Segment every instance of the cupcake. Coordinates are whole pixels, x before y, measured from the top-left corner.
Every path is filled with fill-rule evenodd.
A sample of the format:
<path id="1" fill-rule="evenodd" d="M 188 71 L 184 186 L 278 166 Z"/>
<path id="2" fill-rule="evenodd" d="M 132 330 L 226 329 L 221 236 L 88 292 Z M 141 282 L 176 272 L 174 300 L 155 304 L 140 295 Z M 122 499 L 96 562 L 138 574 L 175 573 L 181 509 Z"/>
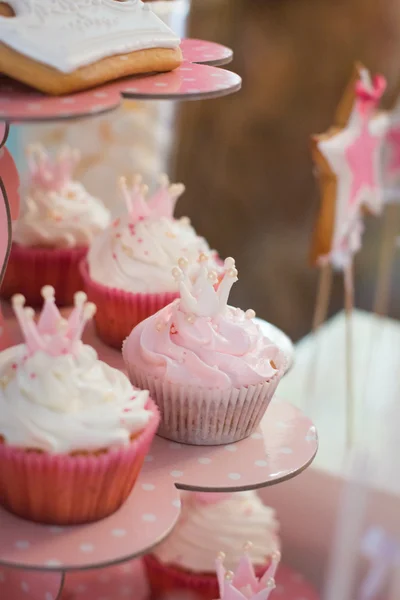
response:
<path id="1" fill-rule="evenodd" d="M 243 548 L 250 539 L 253 543 L 248 546 L 248 555 L 257 576 L 262 577 L 271 564 L 271 558 L 279 556 L 280 544 L 278 534 L 279 527 L 274 510 L 264 505 L 254 491 L 229 494 L 204 494 L 182 493 L 182 511 L 176 527 L 166 540 L 154 549 L 152 554 L 145 557 L 144 563 L 153 598 L 162 597 L 167 593 L 193 592 L 202 600 L 214 600 L 218 597 L 218 583 L 215 571 L 215 554 L 219 550 L 225 554 L 224 563 L 230 571 L 235 570 L 241 559 Z"/>
<path id="2" fill-rule="evenodd" d="M 231 287 L 237 280 L 237 272 L 233 258 L 226 259 L 222 279 L 207 261 L 204 256 L 194 280 L 190 276 L 191 268 L 186 259 L 181 258 L 173 274 L 180 287 L 180 297 L 135 328 L 123 345 L 123 357 L 132 383 L 142 389 L 148 389 L 161 412 L 161 424 L 159 434 L 174 441 L 197 445 L 214 445 L 231 443 L 249 436 L 258 426 L 267 408 L 285 369 L 286 360 L 283 354 L 262 332 L 253 320 L 255 313 L 251 310 L 245 311 L 227 305 Z"/>
<path id="3" fill-rule="evenodd" d="M 121 179 L 120 186 L 127 208 L 127 214 L 115 220 L 111 226 L 95 239 L 82 266 L 85 289 L 89 297 L 98 306 L 95 321 L 99 337 L 107 344 L 120 349 L 123 341 L 129 334 L 134 326 L 162 308 L 178 297 L 179 284 L 170 274 L 181 254 L 192 262 L 210 250 L 206 241 L 197 235 L 188 218 L 174 219 L 173 215 L 176 202 L 185 189 L 181 184 L 170 185 L 167 177 L 162 175 L 160 188 L 146 201 L 147 187 L 143 185 L 140 177 L 135 177 L 132 187 L 128 187 L 125 179 Z M 218 257 L 213 253 L 213 259 L 217 268 Z"/>
<path id="4" fill-rule="evenodd" d="M 42 523 L 65 525 L 87 523 L 106 517 L 118 509 L 127 498 L 134 484 L 157 428 L 159 418 L 157 410 L 146 391 L 135 390 L 123 373 L 98 360 L 95 350 L 80 340 L 85 324 L 95 313 L 95 306 L 86 302 L 86 295 L 79 291 L 75 297 L 75 307 L 67 321 L 62 318 L 55 304 L 53 287 L 48 286 L 43 289 L 44 308 L 36 325 L 33 308 L 24 308 L 25 300 L 21 294 L 13 297 L 13 307 L 26 342 L 0 353 L 0 504 L 11 512 L 23 518 Z"/>
<path id="5" fill-rule="evenodd" d="M 11 254 L 1 291 L 2 297 L 9 298 L 14 294 L 21 291 L 31 305 L 38 305 L 41 301 L 40 289 L 46 284 L 50 284 L 57 290 L 57 298 L 59 306 L 72 305 L 74 293 L 83 287 L 79 265 L 95 235 L 102 231 L 110 223 L 110 213 L 99 200 L 90 195 L 80 183 L 72 179 L 72 174 L 78 159 L 78 152 L 65 147 L 53 160 L 41 146 L 29 146 L 28 155 L 30 173 L 25 196 L 25 206 L 14 226 Z"/>

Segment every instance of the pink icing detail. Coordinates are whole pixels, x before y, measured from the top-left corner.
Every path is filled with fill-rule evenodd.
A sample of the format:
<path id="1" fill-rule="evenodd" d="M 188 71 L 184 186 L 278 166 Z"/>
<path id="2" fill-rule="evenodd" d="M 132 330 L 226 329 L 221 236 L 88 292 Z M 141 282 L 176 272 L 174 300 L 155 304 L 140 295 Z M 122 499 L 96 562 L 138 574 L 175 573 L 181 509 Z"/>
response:
<path id="1" fill-rule="evenodd" d="M 369 128 L 370 119 L 382 95 L 385 88 L 384 78 L 375 78 L 373 90 L 369 93 L 361 81 L 357 81 L 356 88 L 358 97 L 356 101 L 356 108 L 362 121 L 361 130 L 359 135 L 350 146 L 346 148 L 345 153 L 352 176 L 352 184 L 349 196 L 349 202 L 351 206 L 359 199 L 359 195 L 367 188 L 369 190 L 376 190 L 378 186 L 376 169 L 374 165 L 375 152 L 382 142 L 378 137 L 371 135 Z"/>
<path id="2" fill-rule="evenodd" d="M 143 243 L 143 239 L 141 238 L 140 237 L 137 241 L 139 242 L 137 243 Z"/>
<path id="3" fill-rule="evenodd" d="M 64 147 L 56 157 L 52 159 L 42 146 L 38 145 L 33 145 L 28 148 L 28 164 L 30 172 L 30 184 L 32 188 L 38 188 L 47 191 L 59 192 L 63 190 L 67 183 L 71 181 L 73 172 L 79 160 L 79 151 Z"/>
<path id="4" fill-rule="evenodd" d="M 147 373 L 173 383 L 222 389 L 252 385 L 271 380 L 278 371 L 283 371 L 284 359 L 278 348 L 267 339 L 249 316 L 239 309 L 233 309 L 227 305 L 230 290 L 237 277 L 233 259 L 226 259 L 225 272 L 218 286 L 214 284 L 216 273 L 208 269 L 203 261 L 194 282 L 188 276 L 189 264 L 183 270 L 175 267 L 174 276 L 180 278 L 180 299 L 175 301 L 135 327 L 124 345 L 124 355 L 133 356 L 137 367 Z"/>
<path id="5" fill-rule="evenodd" d="M 131 233 L 134 234 L 134 223 L 143 221 L 148 218 L 159 219 L 163 217 L 172 219 L 176 202 L 184 190 L 183 184 L 170 184 L 167 175 L 162 175 L 160 179 L 160 186 L 150 198 L 146 199 L 148 188 L 143 184 L 141 176 L 134 176 L 133 183 L 129 188 L 125 178 L 120 179 L 120 186 L 131 221 L 130 225 Z"/>
<path id="6" fill-rule="evenodd" d="M 246 548 L 235 573 L 227 573 L 223 563 L 225 557 L 218 557 L 216 561 L 216 570 L 220 594 L 220 600 L 268 600 L 272 591 L 275 589 L 275 576 L 280 560 L 280 552 L 275 552 L 272 556 L 271 563 L 264 575 L 260 579 L 256 576 L 253 565 Z"/>
<path id="7" fill-rule="evenodd" d="M 13 296 L 12 301 L 13 309 L 24 337 L 29 356 L 38 351 L 43 351 L 54 357 L 74 352 L 76 344 L 81 338 L 85 325 L 94 316 L 96 306 L 86 302 L 87 296 L 82 292 L 76 293 L 74 301 L 75 305 L 67 321 L 63 319 L 55 304 L 55 290 L 50 286 L 45 286 L 42 290 L 44 301 L 44 306 L 37 324 L 35 323 L 33 309 L 25 308 L 25 298 L 19 294 Z M 32 378 L 37 377 L 33 373 Z"/>

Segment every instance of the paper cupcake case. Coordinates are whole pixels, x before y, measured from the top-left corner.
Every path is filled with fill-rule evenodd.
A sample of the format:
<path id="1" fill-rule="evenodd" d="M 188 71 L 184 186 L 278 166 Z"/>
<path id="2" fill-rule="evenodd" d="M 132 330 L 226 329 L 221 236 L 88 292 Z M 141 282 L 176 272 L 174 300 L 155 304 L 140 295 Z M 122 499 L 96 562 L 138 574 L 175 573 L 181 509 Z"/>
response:
<path id="1" fill-rule="evenodd" d="M 140 388 L 149 390 L 161 413 L 161 421 L 158 434 L 163 437 L 178 442 L 200 446 L 228 444 L 242 440 L 252 434 L 257 428 L 273 396 L 284 370 L 279 371 L 270 381 L 255 385 L 245 387 L 222 390 L 178 385 L 149 375 L 137 368 L 134 363 L 125 359 L 128 374 L 133 385 Z"/>
<path id="2" fill-rule="evenodd" d="M 188 593 L 196 594 L 196 600 L 216 600 L 219 596 L 219 591 L 218 582 L 215 574 L 209 573 L 200 573 L 190 572 L 171 565 L 163 564 L 153 555 L 146 555 L 143 560 L 146 574 L 151 592 L 151 599 L 164 598 L 166 594 L 173 593 L 179 594 Z M 269 560 L 266 560 L 265 566 L 255 566 L 255 572 L 257 577 L 261 578 L 269 565 Z"/>
<path id="3" fill-rule="evenodd" d="M 160 421 L 158 411 L 153 402 L 149 401 L 148 408 L 151 412 L 151 419 L 146 428 L 126 447 L 98 452 L 89 452 L 66 455 L 59 455 L 8 446 L 4 441 L 0 445 L 0 503 L 11 512 L 23 518 L 41 523 L 60 525 L 69 525 L 92 522 L 108 516 L 117 510 L 128 497 L 135 483 Z"/>
<path id="4" fill-rule="evenodd" d="M 41 305 L 43 301 L 41 290 L 44 285 L 51 285 L 56 289 L 57 302 L 58 306 L 68 306 L 73 304 L 74 293 L 82 289 L 83 283 L 79 268 L 80 263 L 87 253 L 87 248 L 78 247 L 74 248 L 52 248 L 26 247 L 13 243 L 8 264 L 1 290 L 1 297 L 8 299 L 16 293 L 22 293 L 25 297 L 28 305 L 34 306 Z"/>
<path id="5" fill-rule="evenodd" d="M 82 260 L 80 267 L 80 271 L 83 279 L 84 289 L 88 296 L 89 300 L 95 303 L 97 307 L 95 322 L 97 334 L 106 344 L 120 350 L 123 342 L 129 335 L 134 327 L 139 323 L 155 313 L 179 297 L 179 293 L 171 292 L 146 294 L 142 293 L 133 293 L 105 286 L 92 280 L 89 274 L 87 260 Z"/>

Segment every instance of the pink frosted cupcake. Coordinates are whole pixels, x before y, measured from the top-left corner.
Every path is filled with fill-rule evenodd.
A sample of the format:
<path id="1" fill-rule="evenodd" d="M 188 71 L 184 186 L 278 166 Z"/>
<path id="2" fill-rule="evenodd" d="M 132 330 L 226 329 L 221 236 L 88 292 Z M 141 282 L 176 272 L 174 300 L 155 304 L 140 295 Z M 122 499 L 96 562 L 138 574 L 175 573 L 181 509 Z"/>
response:
<path id="1" fill-rule="evenodd" d="M 56 158 L 52 159 L 41 146 L 31 146 L 28 152 L 30 176 L 25 193 L 25 204 L 22 212 L 14 227 L 12 248 L 10 258 L 1 291 L 2 297 L 9 298 L 16 293 L 22 292 L 30 304 L 37 305 L 41 302 L 40 290 L 46 284 L 51 284 L 57 291 L 58 305 L 72 305 L 74 293 L 83 287 L 79 266 L 80 262 L 86 254 L 93 237 L 104 229 L 110 221 L 110 213 L 99 200 L 91 196 L 80 183 L 71 178 L 78 157 L 77 152 L 65 147 Z"/>
<path id="2" fill-rule="evenodd" d="M 243 548 L 247 545 L 247 557 L 257 576 L 262 577 L 270 566 L 273 558 L 279 556 L 280 544 L 278 534 L 279 524 L 276 519 L 274 510 L 264 505 L 254 491 L 229 494 L 199 494 L 186 492 L 182 494 L 182 511 L 177 524 L 168 538 L 153 550 L 152 554 L 144 557 L 144 564 L 153 598 L 163 598 L 166 594 L 195 593 L 198 600 L 214 600 L 218 597 L 218 581 L 215 572 L 215 553 L 217 548 L 224 553 L 226 567 L 234 571 L 240 562 L 243 552 Z M 246 545 L 248 540 L 252 540 L 252 544 Z"/>
<path id="3" fill-rule="evenodd" d="M 202 253 L 210 251 L 207 242 L 196 234 L 188 218 L 174 219 L 173 214 L 176 202 L 184 190 L 184 186 L 180 184 L 170 185 L 167 177 L 163 176 L 158 190 L 146 201 L 147 187 L 142 184 L 140 177 L 136 177 L 132 187 L 128 188 L 125 180 L 121 179 L 121 189 L 127 208 L 127 214 L 117 220 L 101 235 L 92 244 L 87 259 L 82 265 L 85 289 L 89 297 L 98 306 L 95 321 L 98 334 L 104 342 L 119 349 L 134 326 L 159 310 L 178 297 L 179 283 L 172 278 L 171 272 L 181 254 L 191 261 L 196 261 Z"/>
<path id="4" fill-rule="evenodd" d="M 198 445 L 226 444 L 240 440 L 250 435 L 258 426 L 270 402 L 285 368 L 286 361 L 281 351 L 265 336 L 253 320 L 255 313 L 251 310 L 244 312 L 227 304 L 231 287 L 237 280 L 237 272 L 233 258 L 226 259 L 223 277 L 220 281 L 217 274 L 204 257 L 193 281 L 187 259 L 181 258 L 173 273 L 180 287 L 180 298 L 137 326 L 123 345 L 123 355 L 132 383 L 142 389 L 148 389 L 161 411 L 160 435 L 179 442 Z"/>
<path id="5" fill-rule="evenodd" d="M 158 425 L 159 415 L 147 392 L 135 390 L 123 373 L 98 360 L 95 350 L 79 341 L 85 324 L 94 315 L 95 305 L 85 304 L 86 294 L 76 293 L 75 308 L 67 321 L 62 318 L 54 303 L 54 289 L 48 286 L 43 289 L 45 304 L 37 325 L 34 320 L 34 310 L 24 307 L 25 299 L 22 295 L 13 296 L 13 306 L 25 339 L 25 344 L 8 349 L 0 354 L 0 504 L 18 516 L 34 521 L 60 525 L 85 523 L 104 518 L 118 509 L 127 498 L 135 482 Z"/>

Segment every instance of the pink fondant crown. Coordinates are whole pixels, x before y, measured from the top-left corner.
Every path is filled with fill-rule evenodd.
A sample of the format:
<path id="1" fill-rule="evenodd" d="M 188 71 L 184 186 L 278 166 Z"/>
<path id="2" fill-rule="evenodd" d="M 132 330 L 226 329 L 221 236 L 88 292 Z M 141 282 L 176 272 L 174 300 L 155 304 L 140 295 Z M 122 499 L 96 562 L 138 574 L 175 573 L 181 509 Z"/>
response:
<path id="1" fill-rule="evenodd" d="M 185 190 L 184 184 L 170 184 L 168 176 L 164 174 L 160 176 L 160 183 L 158 188 L 154 194 L 147 198 L 148 192 L 148 186 L 143 184 L 142 178 L 139 174 L 133 178 L 132 185 L 128 186 L 126 178 L 120 178 L 120 187 L 132 224 L 148 218 L 154 218 L 158 219 L 164 217 L 173 218 L 176 202 Z"/>
<path id="2" fill-rule="evenodd" d="M 37 188 L 49 191 L 59 192 L 63 190 L 67 183 L 71 181 L 74 170 L 79 160 L 80 156 L 79 151 L 68 147 L 63 147 L 53 159 L 40 143 L 28 147 L 27 152 L 28 163 L 30 174 L 30 184 L 32 188 Z"/>
<path id="3" fill-rule="evenodd" d="M 371 78 L 369 71 L 364 68 L 360 68 L 360 78 L 357 82 L 355 88 L 357 96 L 362 103 L 367 107 L 375 108 L 378 104 L 386 88 L 386 79 L 381 75 L 377 75 Z"/>
<path id="4" fill-rule="evenodd" d="M 193 277 L 191 270 L 191 266 L 186 258 L 181 257 L 178 262 L 178 266 L 173 269 L 172 274 L 175 280 L 179 282 L 180 296 L 180 309 L 188 315 L 188 319 L 194 321 L 198 317 L 208 317 L 212 318 L 222 313 L 227 306 L 230 293 L 232 286 L 238 279 L 238 272 L 235 265 L 235 260 L 230 257 L 225 260 L 222 276 L 214 268 L 210 268 L 208 264 L 209 258 L 206 254 L 201 253 L 198 260 L 200 267 Z M 254 318 L 255 314 L 253 310 L 248 310 L 245 315 L 249 318 Z"/>
<path id="5" fill-rule="evenodd" d="M 30 356 L 38 351 L 42 351 L 53 356 L 59 356 L 65 354 L 73 353 L 77 342 L 81 339 L 85 325 L 95 315 L 96 307 L 93 303 L 86 303 L 87 297 L 84 292 L 77 292 L 74 297 L 74 308 L 67 320 L 62 317 L 55 303 L 55 289 L 50 286 L 46 286 L 41 289 L 44 300 L 44 306 L 37 323 L 34 321 L 35 313 L 33 309 L 25 306 L 25 298 L 20 294 L 14 295 L 12 299 L 12 305 L 25 341 Z"/>
<path id="6" fill-rule="evenodd" d="M 279 552 L 274 552 L 272 556 L 270 565 L 261 579 L 256 576 L 249 553 L 251 546 L 251 542 L 245 545 L 243 555 L 235 572 L 225 571 L 224 562 L 225 557 L 224 553 L 220 553 L 216 561 L 216 571 L 218 580 L 220 595 L 219 600 L 267 600 L 275 587 L 275 574 L 280 561 L 281 556 Z"/>

